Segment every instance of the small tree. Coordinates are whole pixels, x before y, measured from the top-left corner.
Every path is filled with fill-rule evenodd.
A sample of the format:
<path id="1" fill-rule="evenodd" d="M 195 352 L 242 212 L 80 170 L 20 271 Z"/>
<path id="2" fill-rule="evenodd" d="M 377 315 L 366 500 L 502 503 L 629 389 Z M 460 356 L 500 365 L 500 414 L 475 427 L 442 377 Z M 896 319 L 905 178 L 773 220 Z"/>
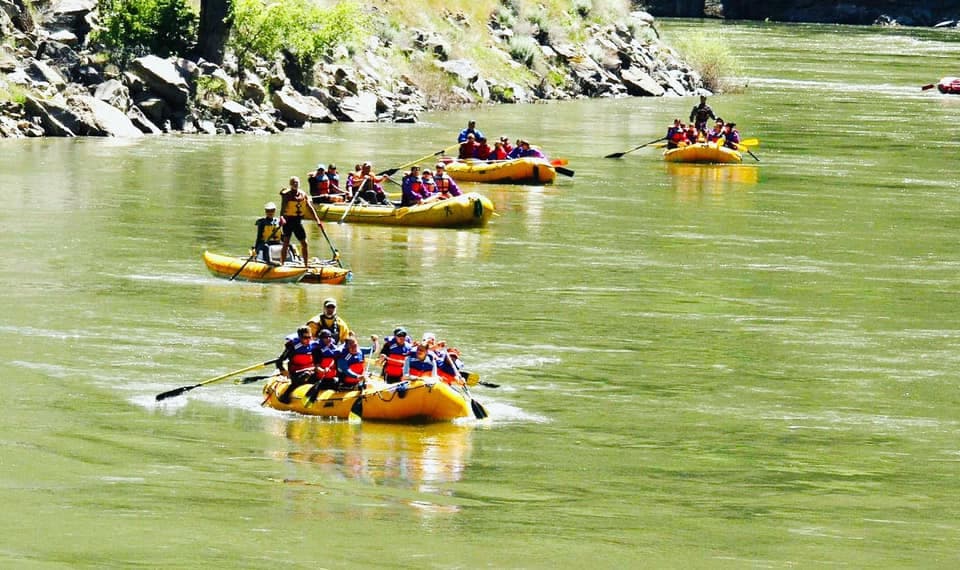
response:
<path id="1" fill-rule="evenodd" d="M 234 0 L 232 18 L 233 26 L 228 44 L 236 53 L 240 72 L 248 65 L 251 55 L 271 60 L 283 50 L 289 53 L 302 68 L 309 68 L 327 52 L 338 45 L 357 41 L 369 26 L 369 19 L 356 2 L 348 1 L 340 2 L 330 9 L 324 10 L 308 0 L 279 0 L 268 3 L 263 0 Z"/>
<path id="2" fill-rule="evenodd" d="M 186 0 L 99 0 L 98 4 L 103 26 L 95 32 L 95 39 L 104 45 L 111 53 L 111 58 L 123 68 L 134 57 L 150 53 L 163 57 L 173 55 L 184 56 L 195 40 L 197 16 L 191 9 Z"/>

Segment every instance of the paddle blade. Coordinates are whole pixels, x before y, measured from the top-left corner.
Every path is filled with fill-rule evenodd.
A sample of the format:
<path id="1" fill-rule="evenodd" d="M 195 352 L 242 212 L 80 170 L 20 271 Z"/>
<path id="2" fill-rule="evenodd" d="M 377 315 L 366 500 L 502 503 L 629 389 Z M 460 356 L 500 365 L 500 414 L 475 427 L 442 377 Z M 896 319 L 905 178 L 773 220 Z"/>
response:
<path id="1" fill-rule="evenodd" d="M 274 375 L 262 375 L 250 376 L 239 379 L 235 381 L 235 384 L 248 384 L 267 379 L 272 377 Z"/>
<path id="2" fill-rule="evenodd" d="M 935 87 L 935 84 L 928 84 L 921 87 L 922 92 L 923 91 L 926 91 L 931 89 Z"/>
<path id="3" fill-rule="evenodd" d="M 489 415 L 483 405 L 479 402 L 477 400 L 471 399 L 470 405 L 475 417 L 478 419 L 486 419 Z"/>
<path id="4" fill-rule="evenodd" d="M 348 417 L 348 421 L 351 423 L 357 423 L 362 421 L 362 416 L 363 400 L 362 396 L 358 396 L 357 398 L 351 407 Z"/>
<path id="5" fill-rule="evenodd" d="M 392 175 L 400 169 L 398 168 L 392 168 L 380 172 L 376 175 L 379 176 L 390 176 Z"/>
<path id="6" fill-rule="evenodd" d="M 575 171 L 559 166 L 557 166 L 553 168 L 555 169 L 557 173 L 564 175 L 564 176 L 573 177 L 575 173 Z"/>
<path id="7" fill-rule="evenodd" d="M 500 386 L 499 384 L 478 380 L 477 383 L 478 385 L 487 387 L 492 388 L 499 388 Z"/>
<path id="8" fill-rule="evenodd" d="M 625 152 L 618 152 L 616 153 L 609 154 L 604 157 L 605 158 L 620 158 L 624 156 Z"/>
<path id="9" fill-rule="evenodd" d="M 195 384 L 197 385 L 185 386 L 172 390 L 156 395 L 156 401 L 161 401 L 165 399 L 174 397 L 178 396 L 199 386 L 201 384 Z"/>

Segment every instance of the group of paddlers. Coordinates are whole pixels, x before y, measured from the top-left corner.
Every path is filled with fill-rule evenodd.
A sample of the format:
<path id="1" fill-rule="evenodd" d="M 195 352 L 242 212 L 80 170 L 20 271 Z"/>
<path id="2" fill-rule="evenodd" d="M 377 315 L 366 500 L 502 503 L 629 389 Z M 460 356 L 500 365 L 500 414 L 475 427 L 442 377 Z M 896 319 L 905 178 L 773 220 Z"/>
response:
<path id="1" fill-rule="evenodd" d="M 420 342 L 413 342 L 404 327 L 397 327 L 380 348 L 377 335 L 371 335 L 372 346 L 360 348 L 356 335 L 338 314 L 336 299 L 329 298 L 324 301 L 323 310 L 295 332 L 284 339 L 283 351 L 277 360 L 277 367 L 291 382 L 278 399 L 289 405 L 294 389 L 305 384 L 312 384 L 303 397 L 306 407 L 313 403 L 321 390 L 354 390 L 370 377 L 370 363 L 376 353 L 376 364 L 382 378 L 390 384 L 422 377 L 433 377 L 451 383 L 463 383 L 462 363 L 457 349 L 449 347 L 432 333 L 425 333 Z"/>
<path id="2" fill-rule="evenodd" d="M 667 130 L 665 138 L 668 149 L 681 147 L 686 145 L 706 142 L 718 144 L 733 149 L 737 149 L 741 138 L 734 122 L 727 122 L 715 115 L 711 107 L 707 104 L 705 96 L 700 96 L 700 103 L 692 108 L 689 119 L 689 123 L 685 125 L 679 118 L 674 119 L 673 123 Z M 715 123 L 712 128 L 708 127 L 708 122 L 711 118 Z"/>
<path id="3" fill-rule="evenodd" d="M 475 121 L 469 120 L 466 128 L 462 130 L 458 136 L 459 149 L 458 158 L 462 160 L 471 159 L 494 161 L 510 160 L 523 157 L 545 158 L 544 154 L 538 149 L 531 146 L 529 142 L 523 139 L 518 139 L 512 144 L 507 136 L 502 136 L 490 146 L 489 142 L 482 132 L 477 129 Z"/>

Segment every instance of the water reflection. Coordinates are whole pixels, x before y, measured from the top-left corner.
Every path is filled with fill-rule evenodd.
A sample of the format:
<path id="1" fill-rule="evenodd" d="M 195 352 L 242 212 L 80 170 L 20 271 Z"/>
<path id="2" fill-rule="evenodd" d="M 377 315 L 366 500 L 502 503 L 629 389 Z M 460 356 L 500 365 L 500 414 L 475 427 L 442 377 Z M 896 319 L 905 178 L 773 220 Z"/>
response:
<path id="1" fill-rule="evenodd" d="M 374 486 L 400 489 L 448 497 L 454 495 L 450 484 L 462 479 L 471 454 L 473 425 L 449 423 L 421 425 L 387 424 L 368 422 L 358 425 L 342 422 L 319 421 L 314 418 L 294 418 L 286 417 L 272 419 L 268 426 L 269 431 L 290 441 L 290 445 L 267 454 L 274 459 L 311 465 L 323 480 L 356 480 Z M 419 495 L 415 501 L 408 497 L 399 499 L 419 509 L 426 509 L 431 503 Z M 458 511 L 458 507 L 446 501 L 437 510 Z M 287 480 L 289 484 L 304 481 Z"/>
<path id="2" fill-rule="evenodd" d="M 755 185 L 759 180 L 759 168 L 753 165 L 743 164 L 734 165 L 674 163 L 664 163 L 674 189 L 678 192 L 678 198 L 683 201 L 695 201 L 706 195 L 723 195 Z"/>

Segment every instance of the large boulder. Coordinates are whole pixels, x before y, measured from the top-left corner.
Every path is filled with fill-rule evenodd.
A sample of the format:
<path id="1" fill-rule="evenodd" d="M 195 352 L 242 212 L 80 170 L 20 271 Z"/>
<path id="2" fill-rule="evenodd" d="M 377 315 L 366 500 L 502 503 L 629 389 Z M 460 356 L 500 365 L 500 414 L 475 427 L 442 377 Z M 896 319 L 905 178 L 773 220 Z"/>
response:
<path id="1" fill-rule="evenodd" d="M 360 94 L 343 99 L 338 106 L 336 115 L 339 120 L 350 122 L 375 122 L 377 118 L 378 97 L 373 93 L 369 92 L 361 92 Z"/>
<path id="2" fill-rule="evenodd" d="M 129 70 L 144 82 L 149 90 L 157 94 L 175 108 L 180 109 L 184 108 L 189 97 L 189 86 L 172 60 L 158 58 L 152 55 L 148 55 L 134 60 L 129 66 Z"/>
<path id="3" fill-rule="evenodd" d="M 67 137 L 75 137 L 81 123 L 78 116 L 67 106 L 58 102 L 43 100 L 26 95 L 24 105 L 27 116 L 37 116 L 46 136 Z"/>
<path id="4" fill-rule="evenodd" d="M 90 15 L 97 7 L 97 0 L 57 0 L 52 6 L 51 15 L 44 25 L 49 29 L 70 31 L 82 41 L 91 30 Z"/>
<path id="5" fill-rule="evenodd" d="M 143 132 L 137 128 L 128 116 L 122 111 L 95 97 L 84 95 L 71 100 L 77 108 L 83 108 L 86 112 L 84 120 L 89 126 L 88 134 L 96 136 L 121 137 L 135 138 L 143 136 Z"/>
<path id="6" fill-rule="evenodd" d="M 658 97 L 664 95 L 666 91 L 657 81 L 643 70 L 636 67 L 631 67 L 621 71 L 621 78 L 630 95 L 639 96 L 653 96 Z"/>
<path id="7" fill-rule="evenodd" d="M 301 125 L 310 122 L 333 122 L 334 117 L 328 109 L 320 104 L 318 100 L 312 97 L 302 95 L 291 88 L 287 87 L 272 93 L 271 101 L 273 105 L 288 122 Z"/>

